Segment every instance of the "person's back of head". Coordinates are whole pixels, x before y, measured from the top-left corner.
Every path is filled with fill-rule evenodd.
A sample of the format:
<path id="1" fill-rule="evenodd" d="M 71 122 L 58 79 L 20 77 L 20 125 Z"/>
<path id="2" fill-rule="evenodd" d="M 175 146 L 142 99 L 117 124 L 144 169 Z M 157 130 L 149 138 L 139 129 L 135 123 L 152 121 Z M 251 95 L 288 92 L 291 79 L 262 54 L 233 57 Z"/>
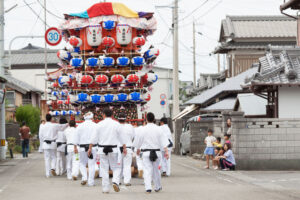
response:
<path id="1" fill-rule="evenodd" d="M 62 117 L 61 117 L 59 121 L 59 124 L 67 124 L 68 122 L 66 118 Z"/>
<path id="2" fill-rule="evenodd" d="M 216 139 L 220 144 L 221 142 L 221 137 L 217 137 Z"/>
<path id="3" fill-rule="evenodd" d="M 107 108 L 106 107 L 103 111 L 103 112 L 106 118 L 107 117 L 112 117 L 113 113 L 111 109 Z"/>
<path id="4" fill-rule="evenodd" d="M 164 118 L 161 118 L 160 123 L 163 125 L 168 124 L 168 121 L 166 117 L 162 117 Z"/>
<path id="5" fill-rule="evenodd" d="M 152 112 L 148 112 L 150 113 L 147 113 L 146 120 L 147 118 L 147 122 L 152 123 L 155 121 L 155 116 Z"/>
<path id="6" fill-rule="evenodd" d="M 76 123 L 75 120 L 70 120 L 69 122 L 69 126 L 72 127 L 76 127 Z"/>
<path id="7" fill-rule="evenodd" d="M 52 116 L 50 114 L 46 114 L 46 120 L 47 122 L 51 122 Z"/>
<path id="8" fill-rule="evenodd" d="M 22 123 L 22 126 L 26 126 L 26 122 L 24 120 Z"/>
<path id="9" fill-rule="evenodd" d="M 121 123 L 125 123 L 126 119 L 126 114 L 124 113 L 120 113 L 118 117 L 119 122 Z"/>

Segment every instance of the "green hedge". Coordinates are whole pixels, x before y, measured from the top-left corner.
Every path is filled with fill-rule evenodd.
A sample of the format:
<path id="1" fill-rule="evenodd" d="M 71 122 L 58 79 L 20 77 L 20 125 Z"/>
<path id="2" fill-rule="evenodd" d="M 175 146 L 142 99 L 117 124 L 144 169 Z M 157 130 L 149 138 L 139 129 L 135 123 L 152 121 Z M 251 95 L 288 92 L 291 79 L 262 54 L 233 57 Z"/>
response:
<path id="1" fill-rule="evenodd" d="M 29 126 L 30 129 L 32 134 L 34 134 L 38 133 L 39 126 L 40 124 L 40 112 L 39 108 L 35 107 L 34 107 L 31 105 L 24 105 L 26 106 L 21 106 L 17 108 L 16 113 L 16 119 L 20 124 L 24 121 L 26 122 L 27 126 Z"/>

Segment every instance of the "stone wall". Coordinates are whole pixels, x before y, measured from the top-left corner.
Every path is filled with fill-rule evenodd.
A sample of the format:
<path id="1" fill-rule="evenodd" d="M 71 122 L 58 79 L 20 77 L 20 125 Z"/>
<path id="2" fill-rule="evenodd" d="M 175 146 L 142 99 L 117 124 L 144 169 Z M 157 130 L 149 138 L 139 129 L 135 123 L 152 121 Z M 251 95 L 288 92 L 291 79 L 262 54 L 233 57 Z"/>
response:
<path id="1" fill-rule="evenodd" d="M 232 129 L 233 149 L 236 159 L 238 169 L 249 170 L 300 170 L 300 119 L 290 119 L 244 118 L 232 118 Z"/>

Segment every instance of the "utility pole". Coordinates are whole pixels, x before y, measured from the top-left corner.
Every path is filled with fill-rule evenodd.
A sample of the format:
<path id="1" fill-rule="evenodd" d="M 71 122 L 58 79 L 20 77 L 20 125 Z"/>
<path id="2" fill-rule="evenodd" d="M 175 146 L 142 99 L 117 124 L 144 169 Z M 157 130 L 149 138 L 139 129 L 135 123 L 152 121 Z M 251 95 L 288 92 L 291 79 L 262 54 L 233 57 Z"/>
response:
<path id="1" fill-rule="evenodd" d="M 217 59 L 218 57 L 217 61 L 218 59 L 218 74 L 220 71 L 220 54 L 216 55 L 218 56 Z"/>
<path id="2" fill-rule="evenodd" d="M 179 112 L 179 88 L 178 67 L 179 62 L 178 61 L 178 0 L 174 0 L 173 17 L 173 117 L 175 117 Z"/>
<path id="3" fill-rule="evenodd" d="M 48 68 L 47 63 L 47 44 L 45 39 L 44 55 L 45 69 L 45 75 L 47 75 L 47 66 Z M 45 34 L 47 29 L 46 19 L 47 16 L 46 12 L 47 14 L 46 5 L 46 0 L 44 0 L 44 24 Z M 47 86 L 47 81 L 45 81 L 45 86 L 44 95 L 46 101 L 47 99 L 47 90 L 46 92 Z"/>
<path id="4" fill-rule="evenodd" d="M 4 17 L 4 0 L 0 0 L 0 76 L 3 77 L 5 73 L 4 68 L 4 24 L 5 26 Z M 0 121 L 1 131 L 0 138 L 1 142 L 0 147 L 0 160 L 4 160 L 6 158 L 5 145 L 5 140 L 6 136 L 5 129 L 5 105 L 4 101 L 1 105 L 1 110 Z M 0 89 L 3 90 L 5 89 L 5 85 L 4 83 L 0 83 Z"/>
<path id="5" fill-rule="evenodd" d="M 193 18 L 193 84 L 195 89 L 196 87 L 196 80 L 197 82 L 196 77 L 196 43 L 195 32 L 196 34 L 195 25 L 195 21 Z"/>

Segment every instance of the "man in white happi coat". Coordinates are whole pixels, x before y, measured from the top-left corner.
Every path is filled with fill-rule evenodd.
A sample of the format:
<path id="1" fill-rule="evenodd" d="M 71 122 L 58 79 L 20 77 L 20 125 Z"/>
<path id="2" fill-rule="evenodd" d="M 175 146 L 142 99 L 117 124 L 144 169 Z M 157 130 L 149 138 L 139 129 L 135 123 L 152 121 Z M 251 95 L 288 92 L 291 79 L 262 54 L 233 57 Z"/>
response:
<path id="1" fill-rule="evenodd" d="M 170 176 L 171 174 L 171 153 L 173 145 L 173 141 L 170 129 L 168 125 L 168 123 L 167 118 L 163 117 L 160 121 L 160 127 L 163 133 L 164 133 L 168 140 L 169 141 L 168 150 L 169 159 L 165 159 L 167 158 L 163 155 L 165 155 L 165 152 L 162 148 L 162 165 L 161 167 L 162 171 L 162 175 L 165 176 Z"/>
<path id="2" fill-rule="evenodd" d="M 168 159 L 168 152 L 167 147 L 169 143 L 164 133 L 162 133 L 161 128 L 154 124 L 155 117 L 153 113 L 149 112 L 147 115 L 147 125 L 143 127 L 142 134 L 138 139 L 134 141 L 134 147 L 138 149 L 137 152 L 138 156 L 143 151 L 143 156 L 144 177 L 144 181 L 146 193 L 150 194 L 152 190 L 152 182 L 154 183 L 154 187 L 155 192 L 159 192 L 162 188 L 161 183 L 161 175 L 159 167 L 161 160 L 161 149 L 164 149 L 166 153 L 165 154 L 166 159 Z"/>
<path id="3" fill-rule="evenodd" d="M 92 136 L 96 130 L 97 126 L 95 125 L 97 124 L 92 121 L 93 117 L 93 112 L 89 112 L 84 115 L 84 122 L 78 125 L 76 129 L 75 143 L 74 150 L 75 154 L 79 152 L 80 162 L 80 171 L 82 175 L 82 179 L 81 184 L 85 186 L 87 182 L 89 186 L 94 186 L 95 166 L 95 161 L 97 146 L 97 142 L 93 143 L 91 150 L 91 154 L 89 155 L 88 156 L 89 144 L 91 144 L 91 140 Z M 88 163 L 88 173 L 86 166 Z"/>
<path id="4" fill-rule="evenodd" d="M 120 163 L 121 159 L 118 159 L 121 157 L 119 148 L 117 148 L 120 143 L 123 147 L 123 152 L 125 156 L 127 153 L 126 145 L 123 141 L 122 136 L 120 133 L 120 124 L 116 121 L 111 118 L 113 113 L 110 109 L 106 108 L 103 112 L 104 112 L 104 120 L 103 120 L 97 124 L 97 130 L 94 134 L 92 138 L 89 150 L 89 155 L 92 151 L 92 146 L 94 143 L 98 143 L 98 152 L 100 155 L 100 170 L 102 178 L 102 189 L 103 193 L 109 193 L 110 189 L 109 172 L 110 167 L 113 172 L 113 176 L 112 181 L 115 192 L 119 192 L 121 188 L 119 188 L 121 168 Z"/>
<path id="5" fill-rule="evenodd" d="M 43 141 L 40 137 L 41 133 L 40 130 L 41 132 L 42 128 L 45 124 L 46 123 L 45 120 L 41 120 L 41 122 L 39 128 L 39 139 L 40 143 L 38 152 L 41 153 L 43 153 Z"/>
<path id="6" fill-rule="evenodd" d="M 69 122 L 69 126 L 64 132 L 67 144 L 67 162 L 66 166 L 67 170 L 67 178 L 70 180 L 77 180 L 77 179 L 79 172 L 79 155 L 74 153 L 74 149 L 76 130 L 76 124 L 75 120 L 70 120 Z"/>
<path id="7" fill-rule="evenodd" d="M 64 132 L 64 130 L 59 130 L 57 136 L 56 142 L 57 146 L 57 151 L 56 156 L 57 154 L 56 170 L 56 174 L 60 176 L 61 175 L 63 175 L 66 171 L 66 138 Z M 62 126 L 68 124 L 68 122 L 65 117 L 61 117 L 59 121 L 60 126 Z"/>
<path id="8" fill-rule="evenodd" d="M 41 128 L 39 133 L 39 137 L 42 142 L 43 140 L 43 147 L 45 163 L 46 178 L 50 177 L 50 171 L 51 169 L 51 174 L 56 177 L 55 167 L 56 169 L 56 152 L 57 146 L 56 142 L 58 131 L 64 130 L 67 126 L 68 125 L 61 125 L 54 123 L 51 122 L 52 118 L 51 114 L 47 114 L 46 117 L 46 121 L 45 125 L 41 126 Z"/>
<path id="9" fill-rule="evenodd" d="M 122 161 L 121 165 L 122 169 L 121 168 L 122 173 L 121 174 L 121 178 L 124 177 L 124 182 L 125 186 L 131 186 L 131 175 L 132 155 L 133 153 L 132 148 L 132 144 L 134 137 L 134 130 L 131 124 L 126 123 L 126 116 L 124 113 L 120 113 L 118 117 L 118 118 L 120 125 L 120 134 L 122 134 L 124 141 L 126 145 L 127 150 L 127 154 L 125 156 L 123 153 L 122 157 Z M 120 147 L 121 151 L 121 154 L 123 151 L 123 147 Z"/>
<path id="10" fill-rule="evenodd" d="M 136 155 L 136 162 L 138 170 L 138 174 L 139 178 L 143 178 L 143 167 L 142 152 L 140 155 Z M 135 127 L 134 130 L 134 141 L 139 139 L 139 135 L 140 136 L 143 129 L 143 126 L 145 125 L 140 125 L 142 126 Z M 135 147 L 135 152 L 136 154 L 137 150 Z"/>

